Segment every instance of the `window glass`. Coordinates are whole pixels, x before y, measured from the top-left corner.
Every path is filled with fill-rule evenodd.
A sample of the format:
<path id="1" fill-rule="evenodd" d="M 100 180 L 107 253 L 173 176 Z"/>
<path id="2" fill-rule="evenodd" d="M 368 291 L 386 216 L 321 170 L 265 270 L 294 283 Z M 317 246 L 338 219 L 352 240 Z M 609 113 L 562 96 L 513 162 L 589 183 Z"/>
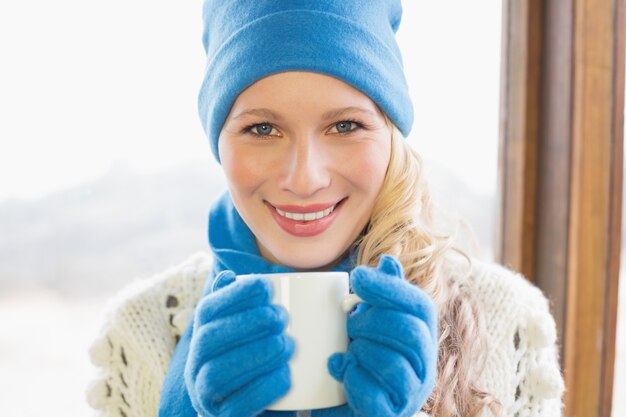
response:
<path id="1" fill-rule="evenodd" d="M 425 161 L 425 169 L 435 201 L 451 216 L 456 216 L 465 221 L 472 233 L 467 228 L 460 230 L 460 244 L 465 249 L 487 260 L 494 259 L 494 228 L 498 149 L 501 17 L 501 2 L 465 2 L 457 0 L 445 0 L 435 2 L 405 1 L 403 20 L 397 35 L 403 52 L 405 68 L 412 98 L 415 106 L 415 123 L 408 139 Z M 473 245 L 473 233 L 477 245 Z"/>

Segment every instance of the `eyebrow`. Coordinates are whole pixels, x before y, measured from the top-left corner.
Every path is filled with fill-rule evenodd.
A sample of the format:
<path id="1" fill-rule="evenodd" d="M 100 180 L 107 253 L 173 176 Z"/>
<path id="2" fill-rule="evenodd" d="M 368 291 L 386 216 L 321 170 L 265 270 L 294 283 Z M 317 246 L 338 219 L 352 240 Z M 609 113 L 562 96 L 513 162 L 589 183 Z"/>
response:
<path id="1" fill-rule="evenodd" d="M 359 112 L 365 113 L 375 117 L 377 113 L 369 109 L 356 106 L 348 106 L 348 107 L 333 109 L 326 112 L 322 115 L 322 120 L 327 120 L 337 118 L 348 113 Z M 246 110 L 236 115 L 232 120 L 240 119 L 250 115 L 254 115 L 265 118 L 271 118 L 279 121 L 284 120 L 282 116 L 267 108 L 256 108 L 254 109 Z"/>

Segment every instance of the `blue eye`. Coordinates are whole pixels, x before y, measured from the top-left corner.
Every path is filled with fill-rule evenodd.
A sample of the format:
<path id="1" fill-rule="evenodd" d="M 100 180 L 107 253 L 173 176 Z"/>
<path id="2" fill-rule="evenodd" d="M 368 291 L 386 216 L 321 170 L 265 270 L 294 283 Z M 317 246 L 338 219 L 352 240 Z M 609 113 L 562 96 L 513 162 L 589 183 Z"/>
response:
<path id="1" fill-rule="evenodd" d="M 353 129 L 353 125 L 355 125 L 355 123 L 351 121 L 342 121 L 335 124 L 335 126 L 339 133 L 344 133 L 349 132 Z"/>
<path id="2" fill-rule="evenodd" d="M 254 126 L 253 125 L 253 129 L 257 134 L 265 136 L 270 135 L 273 129 L 272 125 L 265 123 L 261 124 L 258 124 Z"/>
<path id="3" fill-rule="evenodd" d="M 249 125 L 242 129 L 242 133 L 261 137 L 276 136 L 281 136 L 280 134 L 272 124 L 268 122 L 262 122 Z M 343 120 L 335 123 L 333 126 L 337 133 L 344 135 L 354 132 L 359 129 L 368 128 L 360 122 L 353 120 Z M 276 132 L 272 134 L 275 130 Z"/>
<path id="4" fill-rule="evenodd" d="M 267 122 L 260 122 L 262 123 L 257 123 L 249 125 L 242 129 L 242 134 L 248 134 L 259 137 L 280 136 L 280 133 L 275 129 L 271 123 Z M 277 131 L 273 134 L 272 133 L 273 131 Z"/>
<path id="5" fill-rule="evenodd" d="M 368 130 L 368 126 L 361 122 L 356 120 L 352 120 L 342 120 L 334 124 L 333 127 L 339 135 L 345 135 L 354 133 L 361 129 Z"/>

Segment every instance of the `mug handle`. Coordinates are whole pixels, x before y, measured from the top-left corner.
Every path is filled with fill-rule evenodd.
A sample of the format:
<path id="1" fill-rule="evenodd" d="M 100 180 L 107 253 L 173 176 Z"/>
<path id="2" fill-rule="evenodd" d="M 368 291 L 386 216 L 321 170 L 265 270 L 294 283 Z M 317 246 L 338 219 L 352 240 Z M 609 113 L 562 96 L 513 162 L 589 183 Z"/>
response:
<path id="1" fill-rule="evenodd" d="M 345 313 L 347 313 L 351 311 L 359 302 L 363 302 L 364 300 L 360 297 L 354 293 L 350 293 L 344 297 L 342 304 L 342 308 Z"/>

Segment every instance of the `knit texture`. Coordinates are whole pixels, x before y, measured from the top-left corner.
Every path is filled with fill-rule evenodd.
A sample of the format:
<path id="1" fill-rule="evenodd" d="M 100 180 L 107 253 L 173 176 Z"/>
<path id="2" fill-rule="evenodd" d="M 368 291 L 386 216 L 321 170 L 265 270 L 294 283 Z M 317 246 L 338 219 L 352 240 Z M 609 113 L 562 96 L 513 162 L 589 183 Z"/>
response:
<path id="1" fill-rule="evenodd" d="M 87 400 L 101 417 L 153 417 L 157 415 L 161 387 L 178 339 L 185 330 L 211 271 L 212 259 L 208 253 L 197 253 L 180 264 L 150 278 L 135 281 L 111 300 L 108 306 L 100 336 L 90 347 L 90 358 L 99 371 L 87 390 Z M 534 417 L 554 417 L 562 415 L 563 380 L 559 367 L 555 323 L 549 309 L 548 301 L 541 291 L 520 275 L 502 266 L 474 259 L 464 290 L 467 296 L 483 313 L 490 346 L 487 362 L 480 380 L 481 386 L 503 403 L 505 416 Z M 450 255 L 446 260 L 443 270 L 453 279 L 463 279 L 468 272 L 466 261 Z M 484 416 L 490 416 L 485 409 Z"/>
<path id="2" fill-rule="evenodd" d="M 246 88 L 263 77 L 285 71 L 311 71 L 332 76 L 348 83 L 372 99 L 390 118 L 406 137 L 409 133 L 413 122 L 413 108 L 403 70 L 402 57 L 394 36 L 401 22 L 402 9 L 401 0 L 357 0 L 345 1 L 323 0 L 205 0 L 203 7 L 203 43 L 207 57 L 207 64 L 198 99 L 199 116 L 215 157 L 219 162 L 218 147 L 219 134 L 235 100 Z"/>

